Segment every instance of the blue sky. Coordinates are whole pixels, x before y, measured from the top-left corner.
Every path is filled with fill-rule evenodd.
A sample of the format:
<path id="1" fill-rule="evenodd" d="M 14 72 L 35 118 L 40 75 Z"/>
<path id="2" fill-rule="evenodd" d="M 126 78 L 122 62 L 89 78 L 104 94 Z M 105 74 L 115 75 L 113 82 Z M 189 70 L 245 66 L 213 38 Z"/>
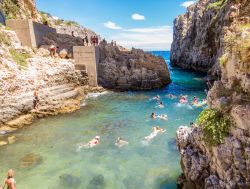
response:
<path id="1" fill-rule="evenodd" d="M 169 50 L 172 39 L 173 21 L 176 16 L 185 12 L 187 6 L 193 3 L 195 1 L 175 0 L 38 0 L 36 1 L 38 9 L 49 13 L 54 16 L 68 20 L 73 20 L 78 22 L 82 25 L 93 30 L 108 40 L 116 40 L 118 44 L 122 45 L 129 48 L 132 47 L 141 48 L 145 50 Z"/>

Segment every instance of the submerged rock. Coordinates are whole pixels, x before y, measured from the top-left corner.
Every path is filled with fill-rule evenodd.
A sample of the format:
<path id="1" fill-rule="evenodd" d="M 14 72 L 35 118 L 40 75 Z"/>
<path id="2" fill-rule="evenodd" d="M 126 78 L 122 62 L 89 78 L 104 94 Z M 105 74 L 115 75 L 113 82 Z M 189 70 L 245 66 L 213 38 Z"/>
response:
<path id="1" fill-rule="evenodd" d="M 42 163 L 42 156 L 38 155 L 40 154 L 35 154 L 31 153 L 33 154 L 28 154 L 23 157 L 20 162 L 20 167 L 23 168 L 29 168 L 35 166 L 36 166 Z"/>
<path id="2" fill-rule="evenodd" d="M 80 178 L 67 174 L 62 174 L 64 175 L 59 176 L 59 188 L 72 188 L 76 189 L 79 188 L 79 187 L 81 183 L 81 182 Z"/>
<path id="3" fill-rule="evenodd" d="M 87 187 L 87 189 L 104 189 L 105 187 L 105 180 L 103 175 L 97 175 L 93 177 L 89 183 Z"/>
<path id="4" fill-rule="evenodd" d="M 8 143 L 11 144 L 15 143 L 17 141 L 17 137 L 15 136 L 12 136 L 8 137 Z"/>

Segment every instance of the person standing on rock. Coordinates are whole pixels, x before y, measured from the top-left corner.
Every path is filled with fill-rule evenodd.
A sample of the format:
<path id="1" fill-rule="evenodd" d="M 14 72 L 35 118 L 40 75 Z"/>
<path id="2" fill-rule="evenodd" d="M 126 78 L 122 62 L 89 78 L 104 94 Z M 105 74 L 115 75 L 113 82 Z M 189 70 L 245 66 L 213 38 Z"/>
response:
<path id="1" fill-rule="evenodd" d="M 38 88 L 36 88 L 34 92 L 34 97 L 33 104 L 33 108 L 37 110 L 38 108 L 39 99 L 38 95 L 39 91 L 38 93 Z"/>
<path id="2" fill-rule="evenodd" d="M 7 187 L 7 189 L 16 189 L 14 177 L 14 172 L 11 168 L 7 173 L 7 178 L 5 179 L 3 187 L 0 189 L 5 189 L 6 185 Z"/>
<path id="3" fill-rule="evenodd" d="M 51 45 L 49 49 L 50 51 L 50 55 L 53 59 L 54 58 L 56 54 L 57 48 L 55 45 Z"/>
<path id="4" fill-rule="evenodd" d="M 89 43 L 88 36 L 87 32 L 85 32 L 85 39 L 86 45 L 87 47 Z"/>

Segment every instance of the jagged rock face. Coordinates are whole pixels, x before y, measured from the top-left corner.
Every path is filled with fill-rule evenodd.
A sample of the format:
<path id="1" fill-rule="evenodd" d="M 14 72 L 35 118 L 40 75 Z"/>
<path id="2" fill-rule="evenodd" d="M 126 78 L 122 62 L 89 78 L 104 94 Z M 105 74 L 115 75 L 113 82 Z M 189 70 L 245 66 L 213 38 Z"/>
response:
<path id="1" fill-rule="evenodd" d="M 28 18 L 39 21 L 40 20 L 40 16 L 37 9 L 36 10 L 35 0 L 3 0 L 2 3 L 1 8 L 5 14 L 6 17 L 9 18 L 17 19 L 18 18 L 23 19 Z"/>
<path id="2" fill-rule="evenodd" d="M 218 109 L 230 115 L 235 123 L 235 126 L 231 128 L 229 134 L 225 139 L 224 143 L 217 146 L 211 146 L 203 141 L 203 132 L 200 126 L 196 125 L 191 128 L 187 127 L 181 127 L 177 132 L 177 141 L 179 149 L 181 153 L 181 162 L 183 173 L 178 182 L 181 188 L 190 189 L 234 189 L 239 188 L 241 189 L 250 188 L 250 123 L 249 119 L 250 115 L 250 60 L 249 56 L 250 42 L 250 1 L 246 0 L 232 1 L 228 0 L 220 11 L 228 14 L 217 13 L 222 17 L 218 20 L 232 20 L 231 25 L 223 28 L 221 43 L 219 47 L 219 53 L 216 66 L 221 70 L 221 78 L 213 84 L 212 88 L 209 90 L 207 99 L 210 108 Z M 198 4 L 202 4 L 201 0 Z M 204 12 L 204 15 L 208 13 Z"/>
<path id="3" fill-rule="evenodd" d="M 145 53 L 144 51 L 140 50 L 133 49 L 132 51 L 120 51 L 119 48 L 110 45 L 104 44 L 100 44 L 100 61 L 98 65 L 98 83 L 102 86 L 110 89 L 125 90 L 147 90 L 159 88 L 164 86 L 170 82 L 170 78 L 169 71 L 167 65 L 163 59 L 159 57 L 154 56 L 149 53 Z"/>
<path id="4" fill-rule="evenodd" d="M 224 31 L 225 27 L 230 27 L 235 20 L 232 14 L 236 13 L 239 9 L 236 10 L 233 8 L 236 1 L 232 0 L 227 1 L 223 7 L 214 8 L 210 8 L 209 5 L 219 0 L 199 0 L 199 2 L 189 7 L 186 14 L 180 16 L 175 19 L 174 24 L 174 38 L 171 49 L 171 61 L 173 65 L 183 67 L 181 68 L 190 69 L 206 72 L 213 67 L 216 63 L 218 57 L 222 54 L 223 48 L 223 41 Z"/>

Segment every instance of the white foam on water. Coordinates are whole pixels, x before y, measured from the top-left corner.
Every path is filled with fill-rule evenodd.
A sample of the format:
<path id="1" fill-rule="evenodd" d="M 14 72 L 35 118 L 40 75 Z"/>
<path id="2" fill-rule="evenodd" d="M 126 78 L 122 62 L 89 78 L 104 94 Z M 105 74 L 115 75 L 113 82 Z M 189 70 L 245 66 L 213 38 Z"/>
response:
<path id="1" fill-rule="evenodd" d="M 94 98 L 94 99 L 100 96 L 105 95 L 111 92 L 105 91 L 104 92 L 98 93 L 89 93 L 86 97 L 86 99 L 90 98 Z"/>

